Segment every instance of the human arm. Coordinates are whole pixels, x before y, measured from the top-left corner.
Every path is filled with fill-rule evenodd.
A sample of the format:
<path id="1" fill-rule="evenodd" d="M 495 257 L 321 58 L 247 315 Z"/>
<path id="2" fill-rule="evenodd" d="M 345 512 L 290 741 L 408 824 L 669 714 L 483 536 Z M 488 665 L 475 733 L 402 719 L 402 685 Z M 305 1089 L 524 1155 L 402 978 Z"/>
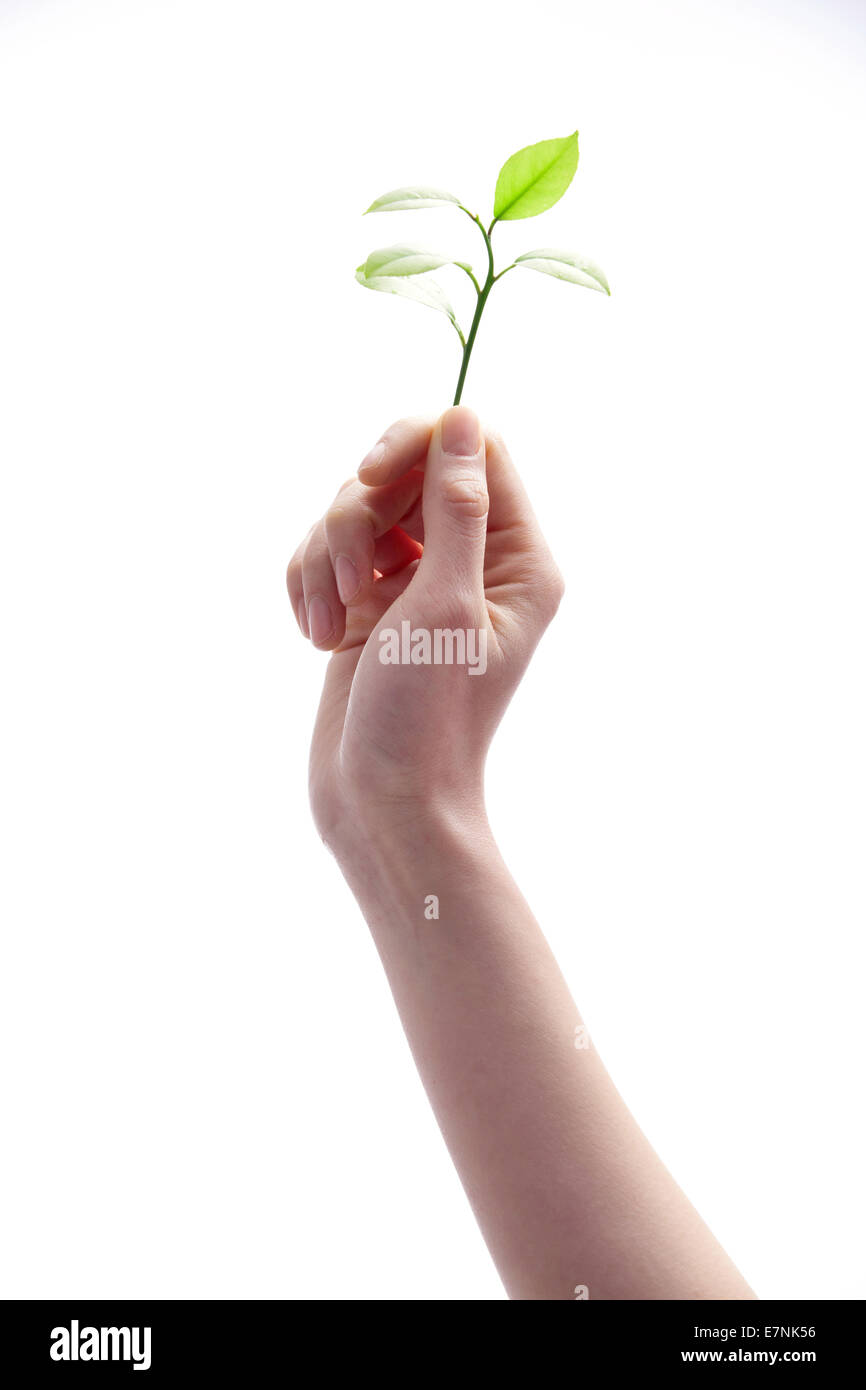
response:
<path id="1" fill-rule="evenodd" d="M 592 1047 L 575 1047 L 580 1017 L 545 939 L 499 854 L 488 825 L 483 796 L 484 756 L 499 719 L 560 599 L 563 585 L 502 441 L 482 438 L 472 413 L 460 407 L 436 425 L 403 421 L 388 432 L 383 453 L 347 485 L 289 566 L 289 591 L 300 623 L 331 655 L 311 754 L 311 794 L 316 821 L 361 906 L 379 952 L 422 1080 L 486 1241 L 511 1298 L 568 1300 L 585 1287 L 592 1299 L 749 1299 L 753 1294 L 642 1135 Z M 486 632 L 487 669 L 473 677 L 464 665 L 383 664 L 379 634 L 406 622 L 414 629 Z M 316 599 L 327 606 L 331 629 L 316 614 Z M 430 896 L 438 899 L 438 916 L 426 915 Z"/>

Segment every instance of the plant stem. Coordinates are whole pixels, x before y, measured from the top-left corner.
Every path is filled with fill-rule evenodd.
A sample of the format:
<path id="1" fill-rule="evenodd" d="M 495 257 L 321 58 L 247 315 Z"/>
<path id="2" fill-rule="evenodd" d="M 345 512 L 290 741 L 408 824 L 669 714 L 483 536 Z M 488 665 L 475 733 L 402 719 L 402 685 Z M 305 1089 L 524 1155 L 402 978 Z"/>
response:
<path id="1" fill-rule="evenodd" d="M 486 231 L 477 215 L 471 214 L 464 208 L 467 213 L 478 226 L 484 239 L 488 257 L 488 274 L 483 286 L 479 291 L 474 315 L 465 344 L 462 361 L 453 404 L 456 405 L 460 403 L 468 366 L 483 311 L 488 297 L 496 279 L 490 235 L 496 219 Z"/>
<path id="2" fill-rule="evenodd" d="M 471 268 L 467 265 L 460 263 L 456 263 L 459 268 L 463 270 L 471 281 L 475 289 L 476 294 L 480 294 L 481 288 Z"/>

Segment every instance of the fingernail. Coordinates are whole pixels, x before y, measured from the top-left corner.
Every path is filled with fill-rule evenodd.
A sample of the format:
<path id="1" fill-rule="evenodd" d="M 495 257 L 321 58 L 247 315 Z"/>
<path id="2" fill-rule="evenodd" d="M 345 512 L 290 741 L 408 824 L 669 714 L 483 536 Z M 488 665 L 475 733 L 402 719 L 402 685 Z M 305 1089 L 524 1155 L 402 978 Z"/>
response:
<path id="1" fill-rule="evenodd" d="M 339 596 L 343 604 L 348 604 L 354 599 L 360 588 L 360 579 L 356 567 L 350 558 L 341 554 L 336 557 L 335 566 L 335 574 Z"/>
<path id="2" fill-rule="evenodd" d="M 314 595 L 308 602 L 308 618 L 311 638 L 314 644 L 319 644 L 327 640 L 333 630 L 333 621 L 330 609 L 326 601 L 320 595 Z"/>
<path id="3" fill-rule="evenodd" d="M 358 469 L 359 475 L 362 471 L 375 469 L 383 460 L 385 455 L 385 442 L 379 441 L 367 454 Z"/>
<path id="4" fill-rule="evenodd" d="M 310 634 L 307 620 L 306 605 L 302 596 L 298 604 L 298 619 L 300 628 L 304 637 L 309 638 Z"/>
<path id="5" fill-rule="evenodd" d="M 442 418 L 441 433 L 441 444 L 444 453 L 454 456 L 472 457 L 480 451 L 481 439 L 479 421 L 473 411 L 466 407 L 458 406 L 449 409 Z"/>

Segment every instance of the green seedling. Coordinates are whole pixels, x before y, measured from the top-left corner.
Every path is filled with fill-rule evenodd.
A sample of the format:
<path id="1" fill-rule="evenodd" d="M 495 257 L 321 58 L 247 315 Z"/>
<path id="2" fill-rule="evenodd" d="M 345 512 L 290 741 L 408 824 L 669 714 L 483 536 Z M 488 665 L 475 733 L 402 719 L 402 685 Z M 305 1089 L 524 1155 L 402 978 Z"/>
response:
<path id="1" fill-rule="evenodd" d="M 483 283 L 470 264 L 412 246 L 396 245 L 373 251 L 355 273 L 357 281 L 368 289 L 400 295 L 445 313 L 459 337 L 463 356 L 453 404 L 459 404 L 481 317 L 494 284 L 513 268 L 530 269 L 610 295 L 610 288 L 602 271 L 589 260 L 571 252 L 546 248 L 526 252 L 497 273 L 495 269 L 491 237 L 496 223 L 533 217 L 552 207 L 564 194 L 578 169 L 578 131 L 569 136 L 529 145 L 512 155 L 501 168 L 496 182 L 492 222 L 486 228 L 481 218 L 450 193 L 423 186 L 404 187 L 381 196 L 368 207 L 367 213 L 423 209 L 441 206 L 455 206 L 477 225 L 484 240 L 488 266 Z M 476 305 L 468 335 L 464 335 L 448 298 L 437 282 L 428 278 L 429 272 L 452 264 L 468 275 L 476 294 Z"/>

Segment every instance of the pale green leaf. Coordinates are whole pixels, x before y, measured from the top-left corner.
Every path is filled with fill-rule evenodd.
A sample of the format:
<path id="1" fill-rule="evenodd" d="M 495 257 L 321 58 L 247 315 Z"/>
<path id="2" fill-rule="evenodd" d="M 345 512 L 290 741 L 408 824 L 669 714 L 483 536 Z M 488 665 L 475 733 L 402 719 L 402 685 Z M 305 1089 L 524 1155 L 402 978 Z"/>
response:
<path id="1" fill-rule="evenodd" d="M 410 186 L 390 191 L 375 200 L 366 211 L 367 213 L 384 211 L 405 210 L 451 204 L 459 206 L 459 199 L 447 192 L 425 186 Z"/>
<path id="2" fill-rule="evenodd" d="M 421 274 L 451 263 L 449 258 L 411 246 L 403 245 L 395 245 L 372 252 L 368 257 L 364 267 L 366 276 L 409 276 Z"/>
<path id="3" fill-rule="evenodd" d="M 572 283 L 611 295 L 606 277 L 599 267 L 587 259 L 570 252 L 552 249 L 540 249 L 525 253 L 516 258 L 515 265 L 535 270 Z"/>
<path id="4" fill-rule="evenodd" d="M 365 288 L 408 298 L 446 314 L 454 326 L 460 331 L 453 308 L 441 288 L 435 281 L 413 277 L 397 276 L 366 275 L 364 264 L 356 269 L 356 279 Z"/>
<path id="5" fill-rule="evenodd" d="M 370 252 L 364 267 L 365 277 L 381 276 L 416 276 L 449 265 L 457 266 L 474 278 L 472 268 L 469 264 L 409 245 L 396 245 Z"/>
<path id="6" fill-rule="evenodd" d="M 512 155 L 503 165 L 498 177 L 495 192 L 494 215 L 496 220 L 513 220 L 526 218 L 540 214 L 555 204 L 568 188 L 577 169 L 579 156 L 578 135 L 576 131 L 571 135 L 560 139 L 547 140 L 524 148 Z"/>

